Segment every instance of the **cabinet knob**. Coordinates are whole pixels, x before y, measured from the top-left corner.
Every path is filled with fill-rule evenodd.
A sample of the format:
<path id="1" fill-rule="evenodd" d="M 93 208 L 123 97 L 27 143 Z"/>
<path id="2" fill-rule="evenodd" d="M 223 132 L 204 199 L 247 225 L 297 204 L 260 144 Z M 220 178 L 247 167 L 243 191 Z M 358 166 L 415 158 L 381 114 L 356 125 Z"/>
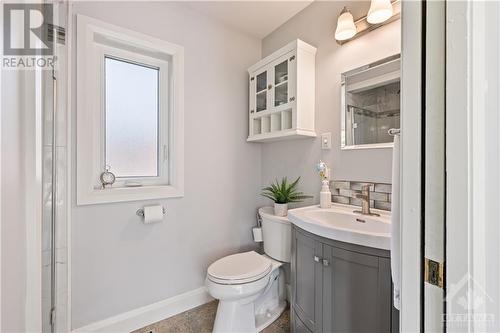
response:
<path id="1" fill-rule="evenodd" d="M 268 90 L 271 90 L 272 88 L 272 84 L 269 84 L 268 86 Z"/>
<path id="2" fill-rule="evenodd" d="M 329 266 L 329 261 L 327 259 L 324 259 L 322 260 L 323 266 Z"/>
<path id="3" fill-rule="evenodd" d="M 250 113 L 254 113 L 254 110 L 250 110 Z"/>
<path id="4" fill-rule="evenodd" d="M 295 97 L 290 97 L 289 101 L 291 102 L 295 100 Z"/>
<path id="5" fill-rule="evenodd" d="M 314 261 L 319 263 L 321 259 L 317 256 L 315 256 L 313 257 Z"/>

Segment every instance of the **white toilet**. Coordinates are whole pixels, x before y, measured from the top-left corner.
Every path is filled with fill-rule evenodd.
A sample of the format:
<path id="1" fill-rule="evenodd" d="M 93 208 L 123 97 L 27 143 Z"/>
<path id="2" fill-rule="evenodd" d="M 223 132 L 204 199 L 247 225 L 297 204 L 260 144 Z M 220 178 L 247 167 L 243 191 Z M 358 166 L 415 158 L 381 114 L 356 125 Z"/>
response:
<path id="1" fill-rule="evenodd" d="M 264 207 L 258 210 L 262 220 L 262 227 L 265 255 L 261 255 L 253 251 L 230 255 L 220 259 L 210 265 L 207 272 L 206 285 L 211 296 L 219 300 L 217 312 L 213 330 L 214 333 L 225 332 L 237 333 L 250 332 L 259 332 L 269 325 L 279 317 L 286 307 L 285 279 L 281 267 L 283 263 L 290 262 L 291 248 L 291 225 L 287 218 L 274 216 L 272 207 Z"/>

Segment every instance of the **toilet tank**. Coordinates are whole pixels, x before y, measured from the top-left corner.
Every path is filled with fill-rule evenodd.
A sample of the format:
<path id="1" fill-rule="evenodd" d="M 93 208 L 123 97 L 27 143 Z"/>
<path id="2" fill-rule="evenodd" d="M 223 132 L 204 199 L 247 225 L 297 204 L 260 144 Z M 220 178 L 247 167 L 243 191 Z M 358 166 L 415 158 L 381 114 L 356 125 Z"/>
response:
<path id="1" fill-rule="evenodd" d="M 258 210 L 262 221 L 262 227 L 264 251 L 266 254 L 276 260 L 283 262 L 290 262 L 291 258 L 291 224 L 287 217 L 274 216 L 274 211 L 272 207 L 263 207 Z"/>

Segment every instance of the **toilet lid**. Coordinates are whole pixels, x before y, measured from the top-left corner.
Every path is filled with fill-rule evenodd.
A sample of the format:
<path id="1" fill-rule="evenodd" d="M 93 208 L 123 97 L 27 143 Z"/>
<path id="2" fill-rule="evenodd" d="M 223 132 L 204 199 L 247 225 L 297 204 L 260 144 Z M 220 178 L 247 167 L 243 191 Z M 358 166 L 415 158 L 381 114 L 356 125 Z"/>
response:
<path id="1" fill-rule="evenodd" d="M 223 283 L 244 283 L 254 281 L 264 276 L 270 272 L 272 264 L 270 260 L 259 254 L 254 251 L 242 253 L 227 256 L 218 260 L 211 265 L 209 267 L 207 272 L 210 278 L 216 282 L 220 282 L 217 280 L 223 280 Z"/>

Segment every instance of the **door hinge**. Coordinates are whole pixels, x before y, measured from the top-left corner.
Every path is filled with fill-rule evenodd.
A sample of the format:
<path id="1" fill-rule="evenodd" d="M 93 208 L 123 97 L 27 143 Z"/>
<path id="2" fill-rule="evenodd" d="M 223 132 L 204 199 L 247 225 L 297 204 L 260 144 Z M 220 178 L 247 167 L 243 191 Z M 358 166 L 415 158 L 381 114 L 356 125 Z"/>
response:
<path id="1" fill-rule="evenodd" d="M 436 286 L 440 288 L 444 288 L 444 264 L 427 258 L 425 258 L 424 267 L 424 281 L 428 283 Z"/>

